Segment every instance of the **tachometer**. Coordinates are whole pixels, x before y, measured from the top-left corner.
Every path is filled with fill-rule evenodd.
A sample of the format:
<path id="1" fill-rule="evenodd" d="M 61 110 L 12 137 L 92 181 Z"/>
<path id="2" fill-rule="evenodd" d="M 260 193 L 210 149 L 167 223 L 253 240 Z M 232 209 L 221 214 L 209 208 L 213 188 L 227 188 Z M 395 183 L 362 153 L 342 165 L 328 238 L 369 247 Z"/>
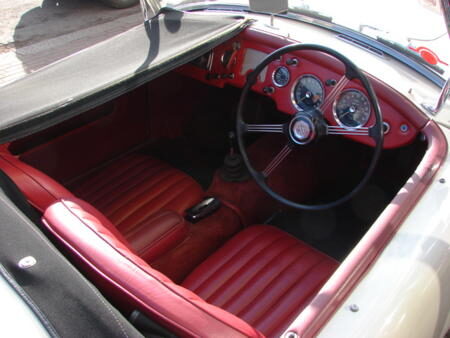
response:
<path id="1" fill-rule="evenodd" d="M 280 66 L 273 72 L 272 77 L 273 83 L 278 87 L 283 87 L 287 85 L 290 79 L 290 73 L 288 68 L 284 66 Z"/>
<path id="2" fill-rule="evenodd" d="M 323 102 L 324 94 L 324 90 L 323 86 L 321 82 L 318 78 L 313 75 L 308 75 L 300 77 L 293 89 L 292 94 L 292 100 L 296 108 L 300 110 L 303 110 L 319 106 Z"/>
<path id="3" fill-rule="evenodd" d="M 337 101 L 335 101 L 333 108 L 333 113 L 335 118 L 339 125 L 346 127 L 353 128 L 357 128 L 362 126 L 366 124 L 369 119 L 371 110 L 369 101 L 365 94 L 358 90 L 354 89 L 344 90 Z"/>

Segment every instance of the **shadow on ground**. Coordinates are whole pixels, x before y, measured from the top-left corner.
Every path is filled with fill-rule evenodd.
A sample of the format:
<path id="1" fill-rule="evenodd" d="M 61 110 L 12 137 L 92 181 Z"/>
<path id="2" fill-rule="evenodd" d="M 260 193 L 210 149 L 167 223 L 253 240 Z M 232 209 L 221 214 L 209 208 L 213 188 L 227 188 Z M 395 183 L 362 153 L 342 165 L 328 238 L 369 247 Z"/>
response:
<path id="1" fill-rule="evenodd" d="M 113 36 L 138 24 L 141 20 L 139 5 L 120 10 L 108 7 L 99 1 L 89 0 L 44 0 L 40 7 L 36 7 L 24 13 L 15 28 L 14 35 L 14 46 L 16 50 L 16 54 L 22 63 L 25 72 L 29 73 L 40 68 Z M 115 28 L 113 24 L 105 30 L 95 27 L 128 16 L 133 19 L 122 20 Z"/>

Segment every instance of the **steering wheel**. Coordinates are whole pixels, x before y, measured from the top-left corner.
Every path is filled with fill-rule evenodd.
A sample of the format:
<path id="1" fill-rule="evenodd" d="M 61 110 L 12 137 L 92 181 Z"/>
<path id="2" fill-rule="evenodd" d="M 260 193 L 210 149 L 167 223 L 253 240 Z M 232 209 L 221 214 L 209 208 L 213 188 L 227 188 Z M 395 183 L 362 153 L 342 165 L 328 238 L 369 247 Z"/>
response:
<path id="1" fill-rule="evenodd" d="M 281 48 L 273 52 L 263 59 L 259 65 L 248 75 L 246 83 L 243 88 L 237 111 L 237 141 L 243 159 L 248 171 L 262 189 L 276 200 L 286 205 L 297 209 L 308 210 L 321 210 L 331 208 L 346 202 L 358 193 L 366 184 L 373 173 L 381 153 L 384 137 L 382 116 L 376 95 L 368 79 L 355 64 L 343 55 L 332 49 L 323 46 L 311 44 L 293 44 Z M 261 71 L 274 60 L 279 58 L 284 54 L 303 50 L 312 50 L 330 54 L 343 63 L 345 67 L 345 73 L 335 85 L 322 104 L 323 112 L 330 107 L 350 80 L 356 79 L 360 81 L 367 93 L 375 115 L 375 124 L 371 127 L 362 127 L 354 128 L 339 126 L 331 126 L 327 124 L 320 109 L 316 108 L 300 111 L 293 115 L 286 124 L 246 124 L 243 119 L 243 113 L 247 96 L 250 89 L 256 82 Z M 328 203 L 310 205 L 297 203 L 282 196 L 271 189 L 267 183 L 268 177 L 280 164 L 295 147 L 303 147 L 326 135 L 354 135 L 371 137 L 375 142 L 374 152 L 367 171 L 359 183 L 348 193 L 336 200 Z M 249 160 L 244 142 L 244 134 L 255 133 L 280 133 L 286 136 L 286 144 L 278 154 L 274 157 L 263 171 L 258 171 L 254 169 Z"/>

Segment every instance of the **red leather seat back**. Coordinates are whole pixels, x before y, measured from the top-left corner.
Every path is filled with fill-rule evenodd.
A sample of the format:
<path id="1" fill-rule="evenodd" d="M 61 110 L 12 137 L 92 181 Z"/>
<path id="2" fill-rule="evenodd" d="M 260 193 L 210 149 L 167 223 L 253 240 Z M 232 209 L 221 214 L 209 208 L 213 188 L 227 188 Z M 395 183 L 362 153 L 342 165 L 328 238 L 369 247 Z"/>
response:
<path id="1" fill-rule="evenodd" d="M 75 196 L 60 184 L 42 172 L 30 166 L 11 155 L 6 153 L 0 153 L 0 169 L 4 171 L 15 183 L 25 196 L 30 203 L 37 209 L 43 213 L 51 204 L 62 198 L 72 198 Z"/>
<path id="2" fill-rule="evenodd" d="M 112 162 L 108 165 L 77 181 L 72 190 L 76 196 L 92 204 L 107 217 L 119 230 L 124 236 L 133 231 L 137 224 L 147 221 L 160 211 L 172 210 L 183 216 L 185 210 L 200 202 L 204 195 L 203 190 L 195 180 L 181 171 L 156 158 L 142 154 L 130 154 Z"/>
<path id="3" fill-rule="evenodd" d="M 182 285 L 194 292 L 206 301 L 232 313 L 244 320 L 264 334 L 269 337 L 280 337 L 290 324 L 303 310 L 317 294 L 322 286 L 338 266 L 338 262 L 288 234 L 274 227 L 266 225 L 251 226 L 240 232 L 228 241 L 218 250 L 194 270 L 185 280 Z"/>
<path id="4" fill-rule="evenodd" d="M 177 334 L 186 336 L 260 337 L 262 334 L 234 315 L 206 302 L 190 291 L 175 284 L 166 277 L 152 268 L 134 253 L 123 237 L 107 219 L 99 211 L 80 200 L 73 198 L 61 200 L 50 206 L 44 213 L 43 222 L 48 228 L 80 263 L 100 280 L 121 296 L 122 300 L 145 313 L 150 317 L 162 323 Z"/>

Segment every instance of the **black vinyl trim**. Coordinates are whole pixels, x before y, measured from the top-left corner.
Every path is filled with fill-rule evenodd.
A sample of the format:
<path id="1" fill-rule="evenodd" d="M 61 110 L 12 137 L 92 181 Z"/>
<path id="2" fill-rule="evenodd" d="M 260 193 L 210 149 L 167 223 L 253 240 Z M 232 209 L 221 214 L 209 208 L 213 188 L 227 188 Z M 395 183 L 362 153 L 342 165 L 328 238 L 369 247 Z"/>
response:
<path id="1" fill-rule="evenodd" d="M 33 312 L 47 331 L 48 334 L 52 337 L 60 337 L 53 326 L 44 314 L 28 295 L 20 286 L 8 272 L 0 262 L 0 274 L 6 281 L 10 285 Z"/>
<path id="2" fill-rule="evenodd" d="M 142 336 L 100 293 L 89 281 L 85 279 L 53 245 L 43 234 L 35 224 L 28 219 L 24 212 L 34 217 L 31 206 L 21 205 L 24 197 L 15 185 L 2 173 L 0 177 L 0 273 L 4 276 L 8 276 L 7 280 L 22 297 L 26 297 L 27 304 L 32 304 L 32 308 L 47 329 L 52 328 L 49 332 L 54 337 L 62 336 L 67 337 L 120 337 L 137 338 Z M 26 269 L 19 268 L 18 262 L 27 255 L 36 258 L 36 264 Z"/>

